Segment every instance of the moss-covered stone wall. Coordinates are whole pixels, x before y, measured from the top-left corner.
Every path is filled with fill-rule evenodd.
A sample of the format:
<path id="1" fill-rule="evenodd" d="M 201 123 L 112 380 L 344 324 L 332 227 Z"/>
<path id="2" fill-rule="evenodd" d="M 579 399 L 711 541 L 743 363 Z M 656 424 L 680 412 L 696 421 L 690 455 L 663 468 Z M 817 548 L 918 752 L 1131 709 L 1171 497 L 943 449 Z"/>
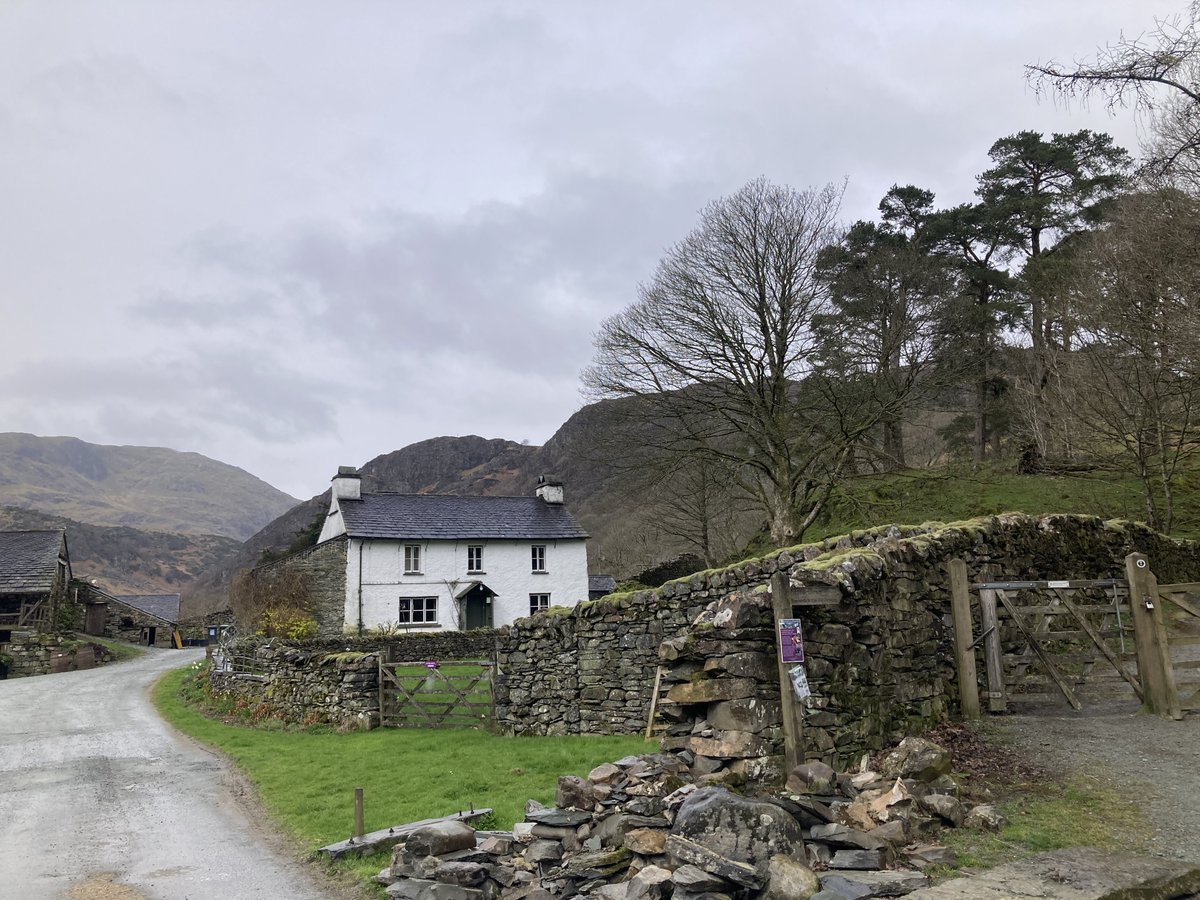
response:
<path id="1" fill-rule="evenodd" d="M 645 727 L 656 668 L 666 662 L 667 683 L 727 677 L 722 660 L 737 653 L 757 654 L 774 665 L 775 651 L 767 605 L 761 621 L 749 620 L 722 632 L 712 618 L 713 605 L 733 595 L 767 591 L 772 575 L 784 572 L 793 588 L 809 585 L 837 586 L 843 597 L 838 605 L 803 607 L 807 673 L 813 696 L 806 703 L 804 730 L 807 754 L 843 761 L 884 745 L 908 732 L 941 721 L 954 711 L 956 700 L 946 562 L 962 557 L 974 579 L 987 572 L 1010 579 L 1053 579 L 1123 577 L 1123 561 L 1128 552 L 1145 552 L 1161 582 L 1200 580 L 1200 554 L 1195 543 L 1174 541 L 1136 524 L 1073 516 L 1030 517 L 1012 514 L 947 525 L 890 526 L 776 552 L 761 559 L 671 582 L 656 590 L 607 597 L 569 611 L 549 611 L 503 629 L 497 644 L 497 721 L 515 733 L 635 732 Z M 673 737 L 709 724 L 709 701 L 680 705 Z M 779 704 L 778 686 L 769 671 L 755 682 L 753 697 L 766 704 Z M 753 742 L 756 756 L 765 758 L 779 751 L 778 730 L 763 724 L 766 747 Z M 675 659 L 660 657 L 657 642 L 670 638 L 686 639 L 665 654 Z"/>

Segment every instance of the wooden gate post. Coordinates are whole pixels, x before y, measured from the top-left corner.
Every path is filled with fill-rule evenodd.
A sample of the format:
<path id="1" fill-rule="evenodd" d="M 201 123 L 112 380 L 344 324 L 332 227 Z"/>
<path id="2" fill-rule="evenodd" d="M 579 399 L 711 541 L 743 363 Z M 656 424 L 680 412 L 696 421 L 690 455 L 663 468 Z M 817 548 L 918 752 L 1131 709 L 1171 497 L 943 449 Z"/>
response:
<path id="1" fill-rule="evenodd" d="M 996 598 L 996 591 L 984 588 L 979 591 L 984 648 L 988 687 L 988 704 L 990 713 L 1006 712 L 1006 691 L 1004 679 L 1002 652 Z"/>
<path id="2" fill-rule="evenodd" d="M 776 647 L 776 656 L 778 669 L 786 767 L 788 772 L 804 762 L 801 717 L 787 666 L 783 661 L 781 652 Z M 790 579 L 787 573 L 777 572 L 771 578 L 771 590 L 775 636 L 774 640 L 778 640 L 779 620 L 793 617 L 790 594 Z"/>
<path id="3" fill-rule="evenodd" d="M 1175 683 L 1168 642 L 1160 608 L 1157 581 L 1145 555 L 1133 552 L 1125 558 L 1126 576 L 1129 583 L 1130 601 L 1134 623 L 1138 676 L 1144 692 L 1144 707 L 1150 712 L 1166 718 L 1181 719 L 1182 713 Z"/>
<path id="4" fill-rule="evenodd" d="M 978 719 L 981 713 L 978 689 L 977 672 L 973 644 L 973 629 L 967 567 L 962 559 L 953 559 L 947 565 L 950 580 L 956 665 L 961 711 L 964 719 Z"/>

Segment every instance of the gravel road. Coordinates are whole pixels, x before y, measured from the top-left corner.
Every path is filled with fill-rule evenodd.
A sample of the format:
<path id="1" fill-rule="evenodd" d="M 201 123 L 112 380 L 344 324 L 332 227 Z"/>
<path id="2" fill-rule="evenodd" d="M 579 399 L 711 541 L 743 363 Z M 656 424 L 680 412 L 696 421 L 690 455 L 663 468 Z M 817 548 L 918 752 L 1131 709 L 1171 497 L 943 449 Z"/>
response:
<path id="1" fill-rule="evenodd" d="M 1171 721 L 1139 713 L 1136 699 L 1087 705 L 1079 714 L 1064 706 L 1034 710 L 1032 714 L 992 719 L 1001 734 L 1048 768 L 1092 776 L 1112 784 L 1115 790 L 1138 803 L 1153 831 L 1148 838 L 1148 850 L 1157 855 L 1200 863 L 1200 713 L 1187 713 L 1182 721 Z"/>
<path id="2" fill-rule="evenodd" d="M 0 898 L 103 900 L 233 900 L 237 898 L 325 898 L 338 895 L 331 887 L 314 883 L 315 874 L 271 843 L 248 805 L 238 800 L 238 780 L 219 758 L 176 734 L 156 716 L 149 702 L 148 689 L 160 674 L 202 657 L 199 651 L 156 650 L 136 660 L 96 669 L 0 682 Z"/>

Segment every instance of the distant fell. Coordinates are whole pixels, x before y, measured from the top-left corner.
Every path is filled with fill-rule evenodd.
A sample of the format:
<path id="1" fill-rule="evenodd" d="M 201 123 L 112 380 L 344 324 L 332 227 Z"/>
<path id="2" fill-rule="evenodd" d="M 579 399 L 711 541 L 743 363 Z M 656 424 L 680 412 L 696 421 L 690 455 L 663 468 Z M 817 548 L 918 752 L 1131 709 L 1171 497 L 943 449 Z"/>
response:
<path id="1" fill-rule="evenodd" d="M 296 504 L 297 500 L 241 469 L 195 453 L 152 447 L 98 445 L 70 437 L 43 437 L 21 433 L 0 433 L 0 505 L 22 508 L 94 525 L 196 535 L 217 535 L 244 540 Z"/>
<path id="2" fill-rule="evenodd" d="M 74 577 L 90 581 L 112 593 L 180 593 L 200 571 L 207 570 L 235 551 L 240 544 L 232 538 L 214 535 L 191 535 L 162 533 L 122 526 L 99 526 L 14 507 L 0 507 L 0 530 L 65 530 Z"/>

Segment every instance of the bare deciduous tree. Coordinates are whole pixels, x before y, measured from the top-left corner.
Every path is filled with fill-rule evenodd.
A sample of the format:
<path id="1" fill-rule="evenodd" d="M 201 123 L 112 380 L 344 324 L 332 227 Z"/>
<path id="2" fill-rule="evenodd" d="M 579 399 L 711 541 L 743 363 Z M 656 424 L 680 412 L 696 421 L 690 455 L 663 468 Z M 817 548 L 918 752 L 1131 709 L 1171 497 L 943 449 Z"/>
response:
<path id="1" fill-rule="evenodd" d="M 764 512 L 776 544 L 794 542 L 817 516 L 832 486 L 837 483 L 858 439 L 877 422 L 878 411 L 861 402 L 864 388 L 852 378 L 837 378 L 820 369 L 813 316 L 830 311 L 827 291 L 814 272 L 819 251 L 839 238 L 837 217 L 842 191 L 836 187 L 799 191 L 759 179 L 703 209 L 699 226 L 664 256 L 651 282 L 640 288 L 638 301 L 604 323 L 596 339 L 596 362 L 584 372 L 585 384 L 594 397 L 639 397 L 654 444 L 666 452 L 720 460 L 736 471 L 739 482 Z"/>
<path id="2" fill-rule="evenodd" d="M 1050 88 L 1068 99 L 1101 98 L 1111 108 L 1132 105 L 1152 116 L 1154 135 L 1147 144 L 1146 172 L 1154 176 L 1172 175 L 1190 179 L 1193 188 L 1200 188 L 1200 0 L 1194 0 L 1181 15 L 1158 21 L 1148 35 L 1121 39 L 1100 49 L 1092 62 L 1078 62 L 1069 66 L 1054 62 L 1026 66 L 1027 75 L 1039 92 Z"/>
<path id="3" fill-rule="evenodd" d="M 1080 294 L 1088 298 L 1080 319 L 1082 348 L 1059 361 L 1068 376 L 1059 381 L 1061 411 L 1076 418 L 1093 439 L 1093 454 L 1138 477 L 1144 491 L 1147 519 L 1152 526 L 1169 533 L 1175 525 L 1175 493 L 1190 460 L 1200 453 L 1196 430 L 1200 415 L 1200 200 L 1175 189 L 1159 188 L 1130 195 L 1119 203 L 1107 228 L 1095 234 L 1080 256 L 1078 271 Z"/>

